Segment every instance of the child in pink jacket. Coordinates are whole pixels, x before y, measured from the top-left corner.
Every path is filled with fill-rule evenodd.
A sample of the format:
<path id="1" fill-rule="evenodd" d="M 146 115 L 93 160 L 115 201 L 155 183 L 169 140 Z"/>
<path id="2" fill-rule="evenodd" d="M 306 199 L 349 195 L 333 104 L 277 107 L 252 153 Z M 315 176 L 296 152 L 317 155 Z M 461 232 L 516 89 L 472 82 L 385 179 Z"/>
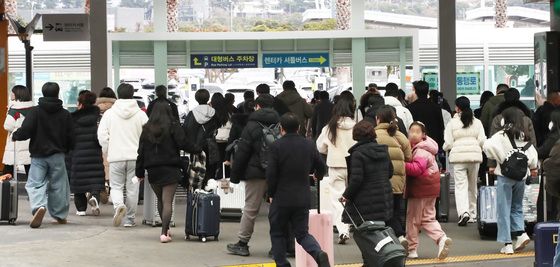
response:
<path id="1" fill-rule="evenodd" d="M 420 122 L 415 122 L 411 124 L 409 131 L 409 140 L 413 149 L 412 156 L 412 161 L 406 163 L 406 172 L 407 176 L 406 191 L 406 198 L 408 199 L 406 228 L 407 238 L 409 242 L 408 253 L 408 258 L 418 258 L 417 248 L 419 244 L 418 236 L 420 228 L 423 228 L 426 234 L 435 241 L 438 246 L 438 259 L 446 259 L 452 242 L 451 238 L 448 238 L 436 218 L 435 202 L 440 190 L 440 172 L 435 157 L 438 151 L 438 146 L 436 142 L 426 135 L 426 128 L 424 124 Z"/>

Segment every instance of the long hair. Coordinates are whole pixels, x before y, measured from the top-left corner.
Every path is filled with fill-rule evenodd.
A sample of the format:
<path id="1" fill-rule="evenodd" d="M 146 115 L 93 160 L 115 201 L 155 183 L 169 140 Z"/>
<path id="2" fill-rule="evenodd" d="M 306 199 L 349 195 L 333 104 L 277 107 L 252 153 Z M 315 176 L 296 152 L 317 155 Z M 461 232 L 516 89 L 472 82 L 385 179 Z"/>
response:
<path id="1" fill-rule="evenodd" d="M 229 120 L 230 114 L 229 114 L 227 105 L 225 103 L 225 99 L 221 93 L 216 93 L 212 95 L 210 103 L 213 109 L 214 107 L 215 111 L 215 116 L 217 119 L 220 126 L 224 126 L 227 122 Z"/>
<path id="2" fill-rule="evenodd" d="M 503 119 L 503 130 L 506 135 L 511 139 L 516 139 L 524 141 L 528 141 L 528 136 L 525 135 L 523 131 L 523 116 L 518 113 L 517 109 L 513 108 L 508 108 L 502 113 Z"/>
<path id="3" fill-rule="evenodd" d="M 164 102 L 155 102 L 154 106 L 148 121 L 143 127 L 144 132 L 150 142 L 157 144 L 161 143 L 165 137 L 168 133 L 173 123 L 174 119 L 171 108 L 168 103 Z"/>
<path id="4" fill-rule="evenodd" d="M 397 121 L 395 112 L 391 106 L 385 105 L 384 105 L 377 110 L 376 115 L 377 119 L 382 123 L 388 123 L 390 128 L 386 129 L 390 136 L 395 136 L 398 129 Z"/>
<path id="5" fill-rule="evenodd" d="M 327 126 L 329 131 L 329 139 L 333 145 L 336 145 L 337 131 L 339 123 L 339 120 L 345 117 L 353 118 L 354 114 L 354 108 L 355 106 L 354 99 L 351 99 L 348 97 L 341 96 L 337 102 L 333 107 L 332 116 Z"/>
<path id="6" fill-rule="evenodd" d="M 458 98 L 457 98 L 455 102 L 456 106 L 461 110 L 461 114 L 460 119 L 463 124 L 463 128 L 467 128 L 473 124 L 474 116 L 473 112 L 470 106 L 470 100 L 466 97 L 462 96 Z"/>

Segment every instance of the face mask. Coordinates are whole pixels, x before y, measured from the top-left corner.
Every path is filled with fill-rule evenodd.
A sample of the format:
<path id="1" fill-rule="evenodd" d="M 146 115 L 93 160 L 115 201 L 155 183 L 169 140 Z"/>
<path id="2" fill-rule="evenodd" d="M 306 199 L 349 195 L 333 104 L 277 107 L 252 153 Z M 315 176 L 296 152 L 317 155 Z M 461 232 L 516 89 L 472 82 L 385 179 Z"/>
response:
<path id="1" fill-rule="evenodd" d="M 553 122 L 550 122 L 548 126 L 549 130 L 552 130 L 554 125 Z"/>

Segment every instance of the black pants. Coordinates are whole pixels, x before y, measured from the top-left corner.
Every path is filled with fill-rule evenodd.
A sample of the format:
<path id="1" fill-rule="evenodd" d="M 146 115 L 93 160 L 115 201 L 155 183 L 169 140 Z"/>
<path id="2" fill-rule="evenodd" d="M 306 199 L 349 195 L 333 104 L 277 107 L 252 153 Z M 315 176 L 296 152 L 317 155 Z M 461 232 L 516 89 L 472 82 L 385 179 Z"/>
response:
<path id="1" fill-rule="evenodd" d="M 4 169 L 3 172 L 4 174 L 8 174 L 8 173 L 13 175 L 14 167 L 13 165 L 4 165 Z M 30 165 L 24 165 L 24 170 L 25 168 L 26 175 L 29 175 L 30 167 Z"/>
<path id="2" fill-rule="evenodd" d="M 558 220 L 558 215 L 559 206 L 558 208 L 559 199 L 548 194 L 544 189 L 544 184 L 542 181 L 539 186 L 540 186 L 539 193 L 537 201 L 537 222 L 544 222 L 544 213 L 546 209 L 547 213 L 547 221 L 554 221 Z M 546 194 L 547 205 L 544 208 L 544 194 Z"/>
<path id="3" fill-rule="evenodd" d="M 86 196 L 86 193 L 75 193 L 74 196 L 74 203 L 76 207 L 77 211 L 86 211 L 87 209 L 88 204 L 88 200 Z M 101 192 L 91 192 L 92 196 L 96 198 L 99 204 L 100 199 L 99 194 Z"/>
<path id="4" fill-rule="evenodd" d="M 393 229 L 397 237 L 404 236 L 406 235 L 405 231 L 404 222 L 405 210 L 405 206 L 403 196 L 402 194 L 393 194 L 393 216 L 390 220 L 386 222 L 387 225 Z"/>
<path id="5" fill-rule="evenodd" d="M 171 183 L 173 184 L 163 185 L 164 186 L 154 184 L 150 184 L 157 198 L 157 208 L 160 215 L 162 221 L 162 225 L 161 234 L 163 235 L 167 235 L 171 221 L 172 216 L 173 212 L 173 201 L 175 196 L 177 185 L 179 183 Z"/>
<path id="6" fill-rule="evenodd" d="M 305 250 L 308 253 L 316 259 L 321 251 L 322 251 L 320 246 L 314 237 L 308 233 L 309 211 L 307 207 L 279 207 L 278 203 L 273 200 L 269 212 L 270 234 L 274 259 L 278 267 L 287 267 L 291 266 L 286 257 L 287 242 L 293 242 L 292 240 L 287 240 L 289 223 L 291 223 L 294 234 L 297 241 Z"/>

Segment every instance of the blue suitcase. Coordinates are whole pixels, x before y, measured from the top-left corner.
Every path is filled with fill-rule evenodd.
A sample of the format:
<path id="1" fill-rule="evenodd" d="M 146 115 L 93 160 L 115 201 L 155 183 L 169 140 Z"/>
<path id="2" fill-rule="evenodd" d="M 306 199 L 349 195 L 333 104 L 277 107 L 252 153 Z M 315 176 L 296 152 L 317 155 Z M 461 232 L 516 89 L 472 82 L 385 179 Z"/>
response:
<path id="1" fill-rule="evenodd" d="M 478 231 L 481 238 L 491 238 L 497 236 L 497 223 L 496 186 L 483 186 L 479 188 L 477 203 L 477 212 L 478 216 L 477 221 Z"/>
<path id="2" fill-rule="evenodd" d="M 214 240 L 218 240 L 220 229 L 220 198 L 216 193 L 200 192 L 195 192 L 193 193 L 188 192 L 187 201 L 185 239 L 189 240 L 191 236 L 197 236 L 202 242 L 206 242 L 207 237 L 214 237 Z"/>
<path id="3" fill-rule="evenodd" d="M 558 232 L 560 225 L 560 223 L 552 223 L 546 222 L 544 223 L 538 223 L 535 227 L 534 233 L 535 251 L 535 267 L 553 266 L 553 259 L 555 255 L 556 246 L 558 242 Z"/>

